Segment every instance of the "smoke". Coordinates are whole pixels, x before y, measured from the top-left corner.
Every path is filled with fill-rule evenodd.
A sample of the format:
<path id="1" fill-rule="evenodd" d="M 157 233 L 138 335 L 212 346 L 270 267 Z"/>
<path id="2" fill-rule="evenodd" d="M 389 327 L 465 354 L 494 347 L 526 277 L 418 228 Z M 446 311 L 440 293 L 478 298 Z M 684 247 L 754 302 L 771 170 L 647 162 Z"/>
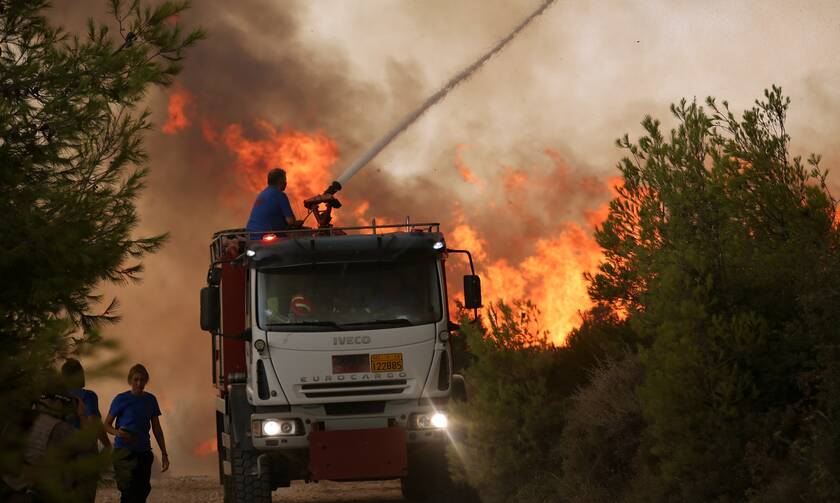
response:
<path id="1" fill-rule="evenodd" d="M 474 250 L 487 298 L 531 298 L 539 303 L 559 342 L 588 303 L 581 273 L 594 267 L 600 255 L 590 233 L 603 216 L 615 180 L 613 139 L 624 132 L 636 133 L 645 112 L 667 118 L 667 103 L 685 96 L 717 95 L 745 107 L 770 83 L 781 83 L 794 99 L 789 131 L 800 148 L 825 152 L 827 165 L 836 162 L 840 72 L 828 63 L 824 47 L 835 47 L 840 36 L 828 20 L 837 18 L 838 6 L 830 2 L 801 11 L 791 4 L 764 2 L 747 6 L 734 2 L 679 3 L 665 2 L 616 6 L 601 2 L 566 2 L 548 11 L 501 54 L 402 135 L 339 194 L 346 207 L 337 214 L 344 224 L 388 220 L 441 221 L 450 244 Z M 131 362 L 144 362 L 152 373 L 149 388 L 159 398 L 175 473 L 214 473 L 212 443 L 214 414 L 209 335 L 198 330 L 198 290 L 205 283 L 209 238 L 215 230 L 243 226 L 263 171 L 277 162 L 289 163 L 290 190 L 296 201 L 320 191 L 399 119 L 413 110 L 441 83 L 510 30 L 513 20 L 525 18 L 539 2 L 425 0 L 396 3 L 383 0 L 360 2 L 214 2 L 200 0 L 179 22 L 207 27 L 210 37 L 190 53 L 175 89 L 150 94 L 148 102 L 159 127 L 147 138 L 151 161 L 150 186 L 140 202 L 142 233 L 171 232 L 171 240 L 162 252 L 147 259 L 143 284 L 109 291 L 121 298 L 123 321 L 105 334 L 120 341 Z M 89 12 L 106 12 L 103 1 L 56 1 L 55 18 L 78 32 Z M 92 381 L 104 408 L 126 385 L 121 381 Z M 449 281 L 456 285 L 464 264 L 453 263 Z"/>
<path id="2" fill-rule="evenodd" d="M 395 127 L 379 140 L 358 160 L 339 176 L 338 183 L 344 185 L 362 168 L 370 162 L 374 157 L 391 143 L 398 135 L 404 131 L 420 118 L 425 112 L 443 99 L 457 86 L 468 79 L 488 61 L 499 52 L 523 30 L 545 11 L 556 0 L 546 0 L 533 12 L 518 25 L 505 37 L 496 43 L 493 47 L 474 62 L 462 70 L 449 80 L 445 85 L 399 122 Z"/>

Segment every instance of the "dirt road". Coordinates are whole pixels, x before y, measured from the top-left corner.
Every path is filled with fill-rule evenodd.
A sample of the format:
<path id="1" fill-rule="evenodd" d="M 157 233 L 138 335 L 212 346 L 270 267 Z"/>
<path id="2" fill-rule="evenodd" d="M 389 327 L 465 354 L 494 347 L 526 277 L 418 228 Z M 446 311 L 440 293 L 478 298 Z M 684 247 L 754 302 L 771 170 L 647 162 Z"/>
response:
<path id="1" fill-rule="evenodd" d="M 274 502 L 317 503 L 394 503 L 403 501 L 400 490 L 399 482 L 395 481 L 380 482 L 337 483 L 325 482 L 314 484 L 293 483 L 291 487 L 275 491 L 272 498 Z M 223 503 L 222 490 L 215 478 L 191 476 L 189 477 L 169 477 L 152 480 L 153 489 L 147 503 Z M 118 503 L 119 494 L 115 487 L 103 487 L 98 491 L 96 503 Z"/>

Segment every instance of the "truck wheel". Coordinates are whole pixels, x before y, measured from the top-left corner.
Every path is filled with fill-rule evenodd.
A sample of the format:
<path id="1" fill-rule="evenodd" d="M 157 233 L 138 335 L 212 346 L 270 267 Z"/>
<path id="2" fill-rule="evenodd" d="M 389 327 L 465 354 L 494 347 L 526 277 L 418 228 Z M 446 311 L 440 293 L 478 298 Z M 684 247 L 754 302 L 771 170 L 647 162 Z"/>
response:
<path id="1" fill-rule="evenodd" d="M 262 465 L 262 474 L 257 477 L 257 453 L 250 451 L 245 451 L 235 447 L 231 451 L 231 462 L 232 474 L 225 485 L 225 502 L 234 503 L 270 503 L 272 490 L 271 485 L 271 470 L 267 462 Z"/>

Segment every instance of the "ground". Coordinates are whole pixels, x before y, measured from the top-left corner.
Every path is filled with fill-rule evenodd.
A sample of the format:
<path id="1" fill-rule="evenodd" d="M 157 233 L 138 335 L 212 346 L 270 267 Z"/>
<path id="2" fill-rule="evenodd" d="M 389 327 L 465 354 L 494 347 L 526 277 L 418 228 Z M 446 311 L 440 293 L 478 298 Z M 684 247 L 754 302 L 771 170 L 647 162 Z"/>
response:
<path id="1" fill-rule="evenodd" d="M 293 482 L 291 488 L 283 488 L 274 492 L 272 501 L 287 503 L 295 502 L 320 503 L 394 503 L 402 501 L 399 481 L 386 481 L 384 482 L 362 482 L 346 483 L 324 482 L 305 484 L 301 482 Z M 223 503 L 222 488 L 215 477 L 190 476 L 188 477 L 164 477 L 151 480 L 153 488 L 147 503 Z M 115 487 L 108 485 L 99 489 L 96 503 L 115 503 L 119 501 L 119 494 Z"/>

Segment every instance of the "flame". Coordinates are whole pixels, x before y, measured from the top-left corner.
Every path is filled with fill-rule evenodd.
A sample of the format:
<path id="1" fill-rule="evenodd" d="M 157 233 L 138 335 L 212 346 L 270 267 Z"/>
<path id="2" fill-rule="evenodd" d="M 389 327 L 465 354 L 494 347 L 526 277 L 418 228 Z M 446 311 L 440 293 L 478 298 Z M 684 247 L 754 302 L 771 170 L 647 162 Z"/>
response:
<path id="1" fill-rule="evenodd" d="M 503 186 L 507 192 L 522 190 L 525 186 L 528 180 L 528 176 L 523 170 L 507 166 L 504 168 L 503 179 Z"/>
<path id="2" fill-rule="evenodd" d="M 256 122 L 262 137 L 255 139 L 246 137 L 240 124 L 228 125 L 221 133 L 217 133 L 209 123 L 203 123 L 202 128 L 205 139 L 212 143 L 221 142 L 235 157 L 234 170 L 238 178 L 240 187 L 249 193 L 257 193 L 266 187 L 266 173 L 274 167 L 281 167 L 286 170 L 288 186 L 286 191 L 291 201 L 296 202 L 320 193 L 327 187 L 334 178 L 331 169 L 339 157 L 338 147 L 335 141 L 322 132 L 306 133 L 286 128 L 279 130 L 266 121 L 261 120 Z M 241 193 L 236 197 L 241 200 Z"/>
<path id="3" fill-rule="evenodd" d="M 565 163 L 558 152 L 546 148 L 545 152 L 555 167 L 548 175 L 533 175 L 515 167 L 505 166 L 502 171 L 501 188 L 512 218 L 521 229 L 521 242 L 516 239 L 517 230 L 513 228 L 513 238 L 500 246 L 491 246 L 482 235 L 482 229 L 470 223 L 462 212 L 455 216 L 456 223 L 447 238 L 454 247 L 471 250 L 481 278 L 485 306 L 498 301 L 512 302 L 530 300 L 540 309 L 539 326 L 531 327 L 535 332 L 548 331 L 550 340 L 561 345 L 569 332 L 580 324 L 580 313 L 592 306 L 583 273 L 594 272 L 602 258 L 602 251 L 593 236 L 593 231 L 606 220 L 609 212 L 608 198 L 617 196 L 617 188 L 622 181 L 620 177 L 603 178 L 577 172 Z M 532 202 L 546 197 L 545 188 L 562 200 L 568 195 L 580 197 L 580 201 L 563 208 L 565 214 L 552 209 L 547 223 L 540 224 L 544 229 L 537 238 L 527 236 L 527 227 L 535 218 Z M 522 247 L 531 248 L 525 257 L 514 261 L 510 260 L 511 251 Z M 577 219 L 568 214 L 570 210 L 578 211 Z"/>
<path id="4" fill-rule="evenodd" d="M 609 214 L 609 204 L 604 204 L 598 208 L 591 210 L 585 210 L 584 215 L 589 226 L 593 229 L 597 228 L 600 225 L 606 220 Z M 619 177 L 613 177 L 606 180 L 606 182 L 610 191 L 611 197 L 615 198 L 619 196 L 618 189 L 623 183 L 623 178 Z"/>
<path id="5" fill-rule="evenodd" d="M 170 94 L 167 108 L 168 112 L 168 119 L 162 128 L 162 132 L 172 135 L 189 126 L 191 122 L 187 116 L 186 111 L 186 107 L 193 102 L 190 94 L 183 90 L 176 89 Z"/>
<path id="6" fill-rule="evenodd" d="M 201 442 L 195 447 L 193 451 L 194 455 L 200 457 L 204 457 L 217 452 L 218 449 L 217 444 L 217 440 L 215 436 Z"/>
<path id="7" fill-rule="evenodd" d="M 456 147 L 455 162 L 455 167 L 462 179 L 467 183 L 474 185 L 480 185 L 481 183 L 474 173 L 469 167 L 463 159 L 462 155 L 462 151 L 469 148 L 467 145 L 461 144 Z"/>
<path id="8" fill-rule="evenodd" d="M 556 344 L 562 344 L 569 332 L 580 324 L 579 313 L 592 305 L 584 277 L 584 272 L 595 270 L 602 256 L 599 247 L 587 230 L 575 224 L 566 224 L 556 237 L 536 240 L 534 252 L 518 263 L 512 264 L 504 257 L 491 259 L 487 252 L 487 244 L 476 228 L 461 222 L 450 234 L 449 240 L 458 248 L 465 248 L 472 251 L 482 278 L 482 286 L 485 306 L 498 301 L 514 302 L 520 300 L 530 300 L 541 310 L 540 325 L 534 330 L 548 330 L 550 339 Z"/>

